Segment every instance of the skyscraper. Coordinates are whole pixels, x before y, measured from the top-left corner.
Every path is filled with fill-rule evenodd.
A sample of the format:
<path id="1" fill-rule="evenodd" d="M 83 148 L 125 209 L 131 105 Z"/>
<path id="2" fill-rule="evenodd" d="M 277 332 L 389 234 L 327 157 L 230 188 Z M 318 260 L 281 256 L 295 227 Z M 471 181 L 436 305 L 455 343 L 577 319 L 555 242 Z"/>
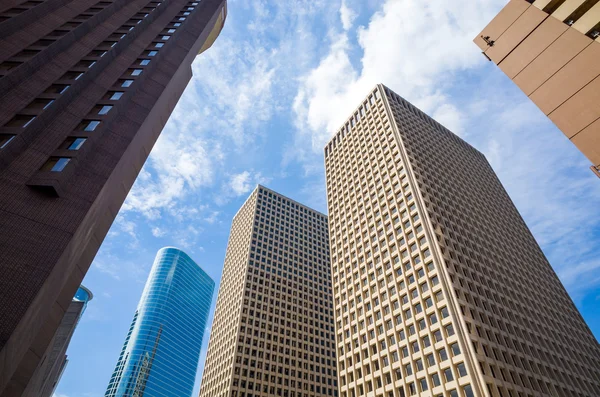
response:
<path id="1" fill-rule="evenodd" d="M 0 182 L 0 333 L 0 397 L 20 396 L 36 368 L 127 194 L 191 76 L 191 64 L 197 54 L 210 46 L 222 29 L 226 12 L 226 0 L 91 0 L 71 1 L 67 0 L 27 1 L 4 1 L 0 6 Z"/>
<path id="2" fill-rule="evenodd" d="M 26 391 L 23 393 L 23 397 L 52 397 L 54 391 L 66 367 L 68 361 L 66 352 L 77 325 L 83 315 L 89 301 L 93 299 L 92 293 L 82 285 L 77 291 L 63 318 L 59 327 L 42 359 L 42 364 L 39 365 L 27 386 Z"/>
<path id="3" fill-rule="evenodd" d="M 233 219 L 201 387 L 200 397 L 264 397 L 268 396 L 307 397 L 337 396 L 336 371 L 327 225 L 326 216 L 262 186 L 257 186 Z"/>
<path id="4" fill-rule="evenodd" d="M 577 310 L 487 161 L 481 153 L 383 85 L 378 85 L 358 107 L 325 148 L 330 237 L 340 394 L 344 397 L 369 395 L 395 397 L 415 395 L 453 397 L 600 396 L 600 350 L 597 342 Z"/>
<path id="5" fill-rule="evenodd" d="M 105 397 L 151 397 L 164 396 L 191 397 L 194 385 L 203 338 L 212 301 L 214 282 L 187 254 L 175 248 L 166 247 L 158 252 L 111 379 Z"/>
<path id="6" fill-rule="evenodd" d="M 591 168 L 600 178 L 600 3 L 596 0 L 511 0 L 474 41 L 482 49 L 485 56 L 496 64 L 555 124 L 566 136 L 593 164 Z"/>

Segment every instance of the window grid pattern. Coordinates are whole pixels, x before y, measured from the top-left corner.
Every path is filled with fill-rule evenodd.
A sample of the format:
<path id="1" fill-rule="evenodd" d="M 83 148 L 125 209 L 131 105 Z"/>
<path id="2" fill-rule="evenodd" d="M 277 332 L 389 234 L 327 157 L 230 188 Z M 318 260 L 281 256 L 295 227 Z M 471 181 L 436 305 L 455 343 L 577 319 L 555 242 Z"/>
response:
<path id="1" fill-rule="evenodd" d="M 118 361 L 104 396 L 110 397 L 133 396 L 191 396 L 193 390 L 203 337 L 212 301 L 214 282 L 186 253 L 174 248 L 164 248 L 158 252 Z"/>
<path id="2" fill-rule="evenodd" d="M 217 307 L 236 291 L 243 291 L 243 298 L 236 294 L 237 303 L 228 323 L 223 323 L 226 314 L 219 318 L 219 311 L 215 316 L 214 337 L 211 341 L 200 396 L 258 397 L 263 396 L 306 397 L 337 396 L 337 375 L 335 367 L 334 333 L 329 266 L 329 249 L 326 216 L 293 201 L 259 185 L 253 195 L 257 196 L 255 204 L 247 202 L 240 212 L 251 206 L 251 230 L 245 228 L 242 242 L 237 237 L 235 220 L 227 254 L 237 248 L 245 253 L 240 267 L 246 269 L 243 278 L 237 278 L 235 284 L 223 281 Z M 219 339 L 225 325 L 235 329 L 234 340 L 229 336 L 227 340 Z M 222 353 L 220 361 L 215 354 L 227 346 L 234 346 L 233 352 Z M 224 277 L 231 269 L 226 261 Z"/>
<path id="3" fill-rule="evenodd" d="M 378 88 L 369 95 L 325 150 L 328 200 L 330 215 L 331 250 L 340 392 L 342 397 L 354 397 L 366 395 L 393 397 L 412 395 L 429 396 L 473 396 L 468 365 L 464 364 L 463 344 L 456 335 L 457 323 L 448 310 L 447 293 L 440 282 L 439 263 L 434 259 L 423 225 L 422 215 L 415 202 L 415 196 L 399 151 L 399 145 L 390 124 L 390 117 Z"/>
<path id="4" fill-rule="evenodd" d="M 386 89 L 387 98 L 431 221 L 461 312 L 489 394 L 493 396 L 600 396 L 600 350 L 596 341 L 484 156 L 459 138 L 394 93 Z"/>

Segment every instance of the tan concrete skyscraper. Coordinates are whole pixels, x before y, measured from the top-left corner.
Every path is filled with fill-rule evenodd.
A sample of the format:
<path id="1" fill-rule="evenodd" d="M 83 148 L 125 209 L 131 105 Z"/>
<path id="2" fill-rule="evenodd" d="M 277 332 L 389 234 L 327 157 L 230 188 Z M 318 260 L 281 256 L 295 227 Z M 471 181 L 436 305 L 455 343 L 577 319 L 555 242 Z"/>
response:
<path id="1" fill-rule="evenodd" d="M 600 178 L 600 0 L 511 0 L 506 6 L 475 39 L 475 43 L 483 50 L 486 57 L 498 65 L 578 148 L 593 163 L 592 169 Z"/>
<path id="2" fill-rule="evenodd" d="M 337 382 L 327 220 L 326 216 L 259 185 L 233 219 L 200 393 L 200 397 L 262 397 L 266 396 L 309 397 L 337 396 Z"/>
<path id="3" fill-rule="evenodd" d="M 340 397 L 372 396 L 395 397 L 417 395 L 424 397 L 455 397 L 600 396 L 600 351 L 597 343 L 485 158 L 482 154 L 409 103 L 379 84 L 360 105 L 325 149 L 333 286 Z"/>

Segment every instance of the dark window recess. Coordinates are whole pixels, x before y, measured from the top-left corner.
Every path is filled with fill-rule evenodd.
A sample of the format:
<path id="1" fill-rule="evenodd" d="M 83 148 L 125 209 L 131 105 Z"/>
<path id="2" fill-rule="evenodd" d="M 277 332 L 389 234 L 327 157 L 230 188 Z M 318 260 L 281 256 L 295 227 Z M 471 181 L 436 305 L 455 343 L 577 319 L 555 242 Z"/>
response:
<path id="1" fill-rule="evenodd" d="M 86 138 L 70 137 L 65 140 L 65 142 L 61 145 L 61 149 L 63 149 L 75 151 L 80 149 L 83 145 L 87 139 Z"/>
<path id="2" fill-rule="evenodd" d="M 26 108 L 24 109 L 31 110 L 44 110 L 50 106 L 54 101 L 55 100 L 49 99 L 36 99 L 29 104 L 28 104 Z"/>
<path id="3" fill-rule="evenodd" d="M 44 93 L 49 94 L 61 94 L 65 92 L 70 86 L 69 85 L 59 84 L 52 84 L 49 88 L 44 91 Z"/>
<path id="4" fill-rule="evenodd" d="M 587 0 L 582 4 L 570 15 L 566 18 L 563 22 L 570 26 L 577 22 L 582 16 L 588 12 L 591 8 L 597 4 L 600 0 Z"/>
<path id="5" fill-rule="evenodd" d="M 35 116 L 29 115 L 15 115 L 9 122 L 5 124 L 5 127 L 14 128 L 24 128 L 28 126 L 35 118 Z"/>
<path id="6" fill-rule="evenodd" d="M 594 26 L 590 31 L 588 31 L 586 35 L 592 39 L 595 40 L 599 37 L 600 37 L 600 22 Z"/>
<path id="7" fill-rule="evenodd" d="M 0 134 L 0 149 L 4 149 L 15 137 L 15 135 L 4 134 Z"/>
<path id="8" fill-rule="evenodd" d="M 64 170 L 64 169 L 70 161 L 71 160 L 70 158 L 62 157 L 51 157 L 41 168 L 40 170 L 43 171 L 60 172 Z"/>
<path id="9" fill-rule="evenodd" d="M 0 64 L 0 74 L 4 74 L 9 71 L 18 66 L 22 64 L 22 62 L 10 61 L 6 61 Z"/>
<path id="10" fill-rule="evenodd" d="M 557 10 L 566 0 L 552 0 L 551 2 L 546 5 L 543 9 L 543 11 L 549 14 L 551 14 Z"/>
<path id="11" fill-rule="evenodd" d="M 61 76 L 60 80 L 76 80 L 80 78 L 84 73 L 85 72 L 72 71 L 68 71 L 62 76 Z"/>
<path id="12" fill-rule="evenodd" d="M 97 128 L 100 123 L 100 121 L 96 120 L 84 120 L 78 125 L 77 130 L 81 131 L 85 131 L 89 132 L 93 131 Z"/>

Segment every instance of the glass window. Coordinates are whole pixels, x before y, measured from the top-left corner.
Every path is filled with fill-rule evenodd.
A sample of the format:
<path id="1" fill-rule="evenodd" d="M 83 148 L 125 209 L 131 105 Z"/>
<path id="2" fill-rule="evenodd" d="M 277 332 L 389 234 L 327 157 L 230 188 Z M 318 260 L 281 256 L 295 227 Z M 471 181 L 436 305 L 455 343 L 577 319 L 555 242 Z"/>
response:
<path id="1" fill-rule="evenodd" d="M 432 374 L 432 380 L 434 387 L 440 386 L 441 384 L 439 376 L 437 373 L 433 373 L 435 374 Z"/>
<path id="2" fill-rule="evenodd" d="M 140 65 L 145 66 L 149 64 L 150 62 L 151 61 L 147 59 L 143 59 L 142 61 L 141 59 Z"/>
<path id="3" fill-rule="evenodd" d="M 134 76 L 138 76 L 142 74 L 142 69 L 135 69 L 131 71 L 131 75 Z"/>
<path id="4" fill-rule="evenodd" d="M 157 55 L 158 52 L 156 51 L 149 51 L 148 54 L 148 56 L 152 57 Z"/>
<path id="5" fill-rule="evenodd" d="M 134 80 L 123 80 L 121 86 L 122 87 L 130 87 L 132 85 L 133 81 Z"/>
<path id="6" fill-rule="evenodd" d="M 438 352 L 439 357 L 442 362 L 448 359 L 448 356 L 446 351 L 445 348 L 440 349 Z"/>
<path id="7" fill-rule="evenodd" d="M 423 392 L 428 390 L 427 381 L 426 379 L 420 379 L 419 381 L 421 389 Z"/>
<path id="8" fill-rule="evenodd" d="M 61 94 L 65 92 L 70 86 L 69 85 L 59 84 L 52 84 L 49 88 L 44 91 L 44 93 L 53 94 Z"/>
<path id="9" fill-rule="evenodd" d="M 0 149 L 2 149 L 6 147 L 15 137 L 15 135 L 0 134 Z"/>
<path id="10" fill-rule="evenodd" d="M 164 45 L 164 43 L 157 42 L 156 44 L 155 42 L 155 48 L 162 48 Z"/>
<path id="11" fill-rule="evenodd" d="M 94 131 L 96 128 L 100 123 L 100 121 L 92 120 L 88 122 L 84 129 L 84 131 Z M 84 122 L 85 124 L 85 121 Z"/>
<path id="12" fill-rule="evenodd" d="M 111 110 L 113 106 L 111 105 L 105 105 L 101 107 L 101 108 L 98 112 L 99 115 L 105 115 Z"/>
<path id="13" fill-rule="evenodd" d="M 112 92 L 110 95 L 109 99 L 112 100 L 119 100 L 122 96 L 125 93 L 123 92 Z"/>
<path id="14" fill-rule="evenodd" d="M 452 372 L 450 368 L 448 368 L 444 370 L 444 375 L 447 382 L 449 382 L 453 381 L 454 378 L 453 377 Z"/>
<path id="15" fill-rule="evenodd" d="M 459 377 L 463 377 L 468 375 L 467 374 L 466 368 L 464 363 L 459 363 L 457 366 L 458 374 L 459 372 Z"/>
<path id="16" fill-rule="evenodd" d="M 465 397 L 474 397 L 474 393 L 473 393 L 471 385 L 467 385 L 464 387 L 464 391 Z"/>
<path id="17" fill-rule="evenodd" d="M 80 149 L 86 140 L 86 138 L 73 138 L 75 139 L 70 139 L 69 142 L 68 150 L 75 150 L 75 151 Z"/>
<path id="18" fill-rule="evenodd" d="M 457 355 L 461 354 L 459 345 L 457 344 L 459 343 L 454 343 L 449 347 L 451 347 L 453 354 L 453 356 L 457 356 Z"/>
<path id="19" fill-rule="evenodd" d="M 7 127 L 16 128 L 20 127 L 21 128 L 26 128 L 35 118 L 35 116 L 27 115 L 15 115 L 5 126 Z"/>
<path id="20" fill-rule="evenodd" d="M 166 35 L 164 35 L 161 37 L 161 41 L 162 40 L 166 41 L 170 39 L 170 36 Z"/>
<path id="21" fill-rule="evenodd" d="M 69 162 L 71 158 L 52 157 L 43 165 L 41 169 L 42 171 L 61 172 L 66 166 Z"/>

